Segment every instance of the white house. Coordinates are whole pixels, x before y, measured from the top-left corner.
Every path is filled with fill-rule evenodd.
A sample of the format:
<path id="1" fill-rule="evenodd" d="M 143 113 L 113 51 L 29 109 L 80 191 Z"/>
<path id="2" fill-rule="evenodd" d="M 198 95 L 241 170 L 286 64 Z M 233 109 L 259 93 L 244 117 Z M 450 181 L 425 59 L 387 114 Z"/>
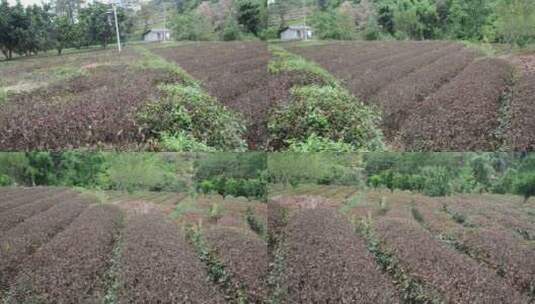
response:
<path id="1" fill-rule="evenodd" d="M 170 40 L 171 38 L 171 34 L 170 30 L 166 29 L 150 29 L 143 34 L 143 40 L 147 42 L 166 41 Z"/>
<path id="2" fill-rule="evenodd" d="M 281 40 L 285 41 L 296 40 L 304 40 L 311 39 L 313 35 L 313 32 L 311 27 L 302 25 L 299 25 L 295 26 L 290 26 L 285 30 L 281 32 L 280 36 Z"/>

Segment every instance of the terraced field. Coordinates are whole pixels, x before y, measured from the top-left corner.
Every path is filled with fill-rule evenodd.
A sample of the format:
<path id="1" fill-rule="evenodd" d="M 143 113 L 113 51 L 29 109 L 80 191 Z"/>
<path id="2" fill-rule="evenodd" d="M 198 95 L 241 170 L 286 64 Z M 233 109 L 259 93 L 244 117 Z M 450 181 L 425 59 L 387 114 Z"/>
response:
<path id="1" fill-rule="evenodd" d="M 391 145 L 400 150 L 457 151 L 494 150 L 501 147 L 532 150 L 533 140 L 529 130 L 530 96 L 528 87 L 534 87 L 529 72 L 515 82 L 514 68 L 510 61 L 496 57 L 486 57 L 477 51 L 456 43 L 442 42 L 328 42 L 319 44 L 287 44 L 287 49 L 317 63 L 338 78 L 355 96 L 369 104 L 377 105 L 383 112 L 383 129 Z M 511 91 L 515 91 L 515 96 L 511 98 Z"/>
<path id="2" fill-rule="evenodd" d="M 268 291 L 266 283 L 267 257 L 265 230 L 251 227 L 263 227 L 267 221 L 264 217 L 267 211 L 264 203 L 201 196 L 197 201 L 179 193 L 135 193 L 107 192 L 107 203 L 98 203 L 95 195 L 77 193 L 65 188 L 39 188 L 0 188 L 0 213 L 2 232 L 0 236 L 0 299 L 5 303 L 242 303 L 264 303 Z M 206 206 L 213 206 L 214 202 L 220 205 L 217 217 Z"/>
<path id="3" fill-rule="evenodd" d="M 533 205 L 522 205 L 522 197 L 498 195 L 460 195 L 447 198 L 433 198 L 407 192 L 371 191 L 360 193 L 347 187 L 317 186 L 317 194 L 307 194 L 299 191 L 275 189 L 270 205 L 270 252 L 272 281 L 277 282 L 276 296 L 283 303 L 321 302 L 356 303 L 535 303 L 535 245 L 532 234 L 535 227 L 535 210 Z"/>

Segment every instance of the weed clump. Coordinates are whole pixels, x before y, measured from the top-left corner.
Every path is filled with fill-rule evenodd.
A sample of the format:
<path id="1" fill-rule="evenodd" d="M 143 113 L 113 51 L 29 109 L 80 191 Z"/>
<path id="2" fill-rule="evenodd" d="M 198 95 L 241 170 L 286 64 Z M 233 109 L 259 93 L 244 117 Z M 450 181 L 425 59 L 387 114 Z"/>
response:
<path id="1" fill-rule="evenodd" d="M 311 138 L 317 137 L 351 145 L 353 150 L 366 150 L 371 151 L 384 150 L 383 136 L 379 126 L 381 119 L 380 115 L 375 109 L 358 102 L 347 90 L 329 86 L 309 85 L 311 86 L 295 87 L 291 90 L 292 100 L 286 107 L 277 109 L 272 114 L 268 126 L 271 138 L 270 145 L 276 149 L 287 148 L 290 144 L 294 149 L 306 146 L 297 142 L 301 141 L 310 142 Z M 348 146 L 339 146 L 343 150 L 347 150 Z M 334 147 L 330 144 L 323 147 Z"/>
<path id="2" fill-rule="evenodd" d="M 168 85 L 161 85 L 160 89 L 164 95 L 162 99 L 145 104 L 137 114 L 137 119 L 149 137 L 157 137 L 163 133 L 164 145 L 176 148 L 186 148 L 194 150 L 208 150 L 210 146 L 216 149 L 242 151 L 246 149 L 246 144 L 242 137 L 245 132 L 245 126 L 241 119 L 235 114 L 216 102 L 213 98 L 196 86 Z M 177 137 L 172 138 L 168 136 L 176 131 L 183 132 Z"/>

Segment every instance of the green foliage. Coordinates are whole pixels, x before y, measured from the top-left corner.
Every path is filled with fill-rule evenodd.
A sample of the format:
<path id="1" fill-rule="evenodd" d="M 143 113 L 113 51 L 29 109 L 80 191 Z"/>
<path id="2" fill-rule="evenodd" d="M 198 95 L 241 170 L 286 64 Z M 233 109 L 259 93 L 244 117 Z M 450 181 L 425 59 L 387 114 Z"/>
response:
<path id="1" fill-rule="evenodd" d="M 8 94 L 6 90 L 4 88 L 0 87 L 0 106 L 5 103 L 7 102 L 8 98 Z"/>
<path id="2" fill-rule="evenodd" d="M 516 181 L 514 183 L 514 191 L 518 194 L 523 196 L 524 198 L 524 202 L 527 202 L 530 197 L 535 195 L 535 173 L 531 172 L 529 173 L 524 173 L 518 176 Z"/>
<path id="3" fill-rule="evenodd" d="M 298 152 L 302 153 L 313 152 L 332 152 L 343 153 L 354 152 L 355 150 L 353 146 L 349 144 L 339 141 L 336 142 L 325 138 L 320 137 L 315 134 L 312 134 L 307 138 L 303 141 L 288 140 L 287 143 L 289 144 L 288 149 L 289 152 Z"/>
<path id="4" fill-rule="evenodd" d="M 289 52 L 282 48 L 277 46 L 270 46 L 270 50 L 273 56 L 273 58 L 268 65 L 268 69 L 272 74 L 289 73 L 293 73 L 304 76 L 309 79 L 314 83 L 318 84 L 319 83 L 335 87 L 339 87 L 339 82 L 336 77 L 333 76 L 314 62 L 308 61 L 302 57 Z"/>
<path id="5" fill-rule="evenodd" d="M 261 0 L 238 0 L 236 5 L 237 9 L 237 19 L 238 23 L 242 25 L 247 31 L 257 36 L 261 30 L 265 27 L 265 22 L 263 14 L 265 12 L 265 8 L 266 2 Z"/>
<path id="6" fill-rule="evenodd" d="M 260 32 L 259 37 L 263 40 L 277 39 L 279 36 L 279 29 L 276 27 L 267 27 L 262 31 Z"/>
<path id="7" fill-rule="evenodd" d="M 382 184 L 382 179 L 380 175 L 374 175 L 369 178 L 368 179 L 368 185 L 371 186 L 376 189 Z"/>
<path id="8" fill-rule="evenodd" d="M 204 17 L 192 11 L 193 12 L 182 13 L 184 14 L 178 14 L 170 21 L 171 25 L 172 33 L 174 40 L 187 40 L 198 41 L 215 40 L 215 32 L 213 27 L 211 23 Z"/>
<path id="9" fill-rule="evenodd" d="M 244 123 L 238 116 L 216 101 L 209 95 L 196 86 L 165 85 L 160 87 L 164 95 L 163 99 L 147 103 L 137 114 L 137 121 L 149 132 L 149 136 L 156 136 L 165 132 L 186 132 L 196 140 L 202 142 L 206 145 L 217 149 L 242 151 L 246 149 L 246 144 L 243 138 L 245 131 Z"/>
<path id="10" fill-rule="evenodd" d="M 223 41 L 227 41 L 240 40 L 241 36 L 241 31 L 239 26 L 236 20 L 232 18 L 227 18 L 224 25 L 223 29 L 221 33 L 221 37 Z"/>
<path id="11" fill-rule="evenodd" d="M 298 185 L 302 183 L 334 184 L 345 185 L 350 185 L 358 187 L 362 186 L 363 180 L 359 166 L 361 159 L 361 155 L 354 153 L 288 153 L 273 153 L 269 154 L 268 162 L 267 179 L 272 183 L 279 183 L 285 185 Z"/>
<path id="12" fill-rule="evenodd" d="M 344 202 L 342 206 L 340 208 L 340 212 L 344 214 L 348 214 L 351 210 L 357 207 L 363 203 L 364 199 L 364 192 L 361 192 L 357 194 L 352 196 Z"/>
<path id="13" fill-rule="evenodd" d="M 504 42 L 522 47 L 526 46 L 529 43 L 535 41 L 535 2 L 531 0 L 499 0 L 496 10 L 497 17 L 496 24 L 497 37 Z"/>
<path id="14" fill-rule="evenodd" d="M 202 154 L 194 163 L 195 171 L 194 180 L 198 182 L 221 176 L 226 178 L 247 179 L 262 179 L 262 172 L 267 169 L 267 161 L 266 154 L 257 152 L 239 153 L 230 153 L 223 152 L 219 153 Z"/>
<path id="15" fill-rule="evenodd" d="M 160 135 L 160 139 L 159 143 L 163 151 L 172 152 L 214 152 L 217 150 L 203 143 L 199 142 L 189 134 L 183 131 L 171 135 L 167 132 L 162 132 Z"/>
<path id="16" fill-rule="evenodd" d="M 130 192 L 142 190 L 159 191 L 185 191 L 185 184 L 177 178 L 174 173 L 174 168 L 170 166 L 161 158 L 157 154 L 147 153 L 116 153 L 107 155 L 107 167 L 100 177 L 100 182 L 103 187 L 109 189 L 128 191 Z"/>
<path id="17" fill-rule="evenodd" d="M 384 149 L 382 138 L 382 133 L 379 127 L 381 117 L 377 111 L 357 101 L 350 93 L 343 89 L 326 86 L 313 86 L 295 87 L 291 90 L 292 100 L 286 107 L 275 110 L 271 115 L 268 125 L 268 129 L 270 133 L 270 144 L 276 149 L 287 147 L 290 141 L 302 141 L 314 135 L 337 142 L 342 142 L 352 145 L 354 149 L 375 151 Z"/>
<path id="18" fill-rule="evenodd" d="M 0 174 L 0 186 L 9 186 L 13 184 L 13 180 L 7 175 L 4 174 Z"/>
<path id="19" fill-rule="evenodd" d="M 424 167 L 422 170 L 422 175 L 425 180 L 423 191 L 426 195 L 433 196 L 446 196 L 451 194 L 452 190 L 451 181 L 451 177 L 447 169 L 443 167 Z"/>
<path id="20" fill-rule="evenodd" d="M 197 184 L 197 191 L 204 193 L 213 193 L 215 192 L 223 196 L 244 197 L 251 199 L 258 199 L 264 201 L 267 197 L 267 183 L 258 179 L 238 179 L 219 176 L 220 177 L 214 177 L 209 180 L 204 180 Z"/>
<path id="21" fill-rule="evenodd" d="M 264 223 L 260 220 L 258 218 L 254 213 L 253 209 L 249 206 L 250 207 L 247 207 L 245 215 L 246 221 L 251 230 L 253 231 L 263 238 L 267 238 L 267 230 Z"/>
<path id="22" fill-rule="evenodd" d="M 327 10 L 323 11 L 318 11 L 311 16 L 311 23 L 315 31 L 315 35 L 320 39 L 348 40 L 355 39 L 356 33 L 354 23 L 348 15 L 338 13 L 337 10 Z"/>

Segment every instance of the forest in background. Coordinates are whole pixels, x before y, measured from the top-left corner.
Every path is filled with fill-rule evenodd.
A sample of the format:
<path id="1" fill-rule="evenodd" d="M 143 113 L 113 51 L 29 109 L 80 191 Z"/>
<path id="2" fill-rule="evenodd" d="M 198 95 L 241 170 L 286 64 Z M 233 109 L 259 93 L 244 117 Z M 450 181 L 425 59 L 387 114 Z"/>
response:
<path id="1" fill-rule="evenodd" d="M 457 193 L 508 193 L 522 195 L 526 201 L 535 194 L 535 154 L 515 153 L 296 153 L 194 153 L 188 154 L 168 153 L 91 153 L 74 151 L 61 153 L 46 152 L 0 153 L 0 186 L 66 186 L 105 190 L 135 191 L 139 190 L 214 193 L 226 196 L 254 198 L 264 200 L 268 197 L 268 184 L 298 188 L 302 185 L 308 184 L 353 186 L 357 189 L 372 188 L 382 188 L 397 191 L 421 192 L 429 196 L 447 196 Z"/>
<path id="2" fill-rule="evenodd" d="M 314 29 L 317 38 L 342 40 L 359 39 L 375 40 L 388 39 L 444 39 L 463 40 L 494 43 L 506 43 L 520 46 L 524 46 L 535 41 L 535 2 L 530 0 L 270 0 L 270 25 L 282 30 L 293 23 L 302 23 L 306 20 Z"/>
<path id="3" fill-rule="evenodd" d="M 56 0 L 40 5 L 23 6 L 20 1 L 11 6 L 7 0 L 0 0 L 0 50 L 6 59 L 11 59 L 15 55 L 33 55 L 55 49 L 60 55 L 65 48 L 85 48 L 97 45 L 105 48 L 110 44 L 116 42 L 115 22 L 111 5 L 98 2 L 83 5 L 81 0 Z M 152 28 L 171 28 L 175 40 L 236 40 L 265 38 L 267 19 L 266 1 L 262 0 L 213 0 L 209 1 L 189 0 L 164 1 L 153 0 L 145 2 L 138 1 L 132 4 L 117 7 L 117 18 L 121 42 L 141 40 L 144 33 Z"/>

